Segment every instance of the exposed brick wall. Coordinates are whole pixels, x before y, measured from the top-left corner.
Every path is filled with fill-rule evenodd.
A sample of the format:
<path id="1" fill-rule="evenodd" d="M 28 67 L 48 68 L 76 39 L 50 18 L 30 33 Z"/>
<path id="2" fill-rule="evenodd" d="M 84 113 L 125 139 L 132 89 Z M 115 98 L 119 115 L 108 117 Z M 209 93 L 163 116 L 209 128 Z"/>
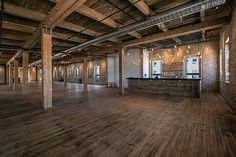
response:
<path id="1" fill-rule="evenodd" d="M 218 42 L 219 42 L 218 40 L 214 42 L 208 42 L 203 44 L 202 61 L 202 90 L 211 91 L 219 91 L 219 57 L 218 59 L 219 51 L 219 46 Z"/>
<path id="2" fill-rule="evenodd" d="M 207 42 L 196 44 L 192 44 L 175 48 L 170 49 L 154 50 L 154 52 L 150 54 L 150 58 L 151 60 L 156 59 L 156 60 L 161 59 L 162 61 L 162 76 L 167 77 L 184 77 L 183 72 L 184 67 L 184 63 L 183 61 L 185 57 L 186 56 L 190 55 L 192 56 L 199 55 L 198 52 L 200 52 L 202 62 L 201 66 L 202 74 L 202 90 L 213 91 L 218 91 L 219 89 L 218 74 L 218 57 L 219 49 L 218 42 L 216 39 L 215 41 Z"/>
<path id="3" fill-rule="evenodd" d="M 100 59 L 102 60 L 98 60 L 88 61 L 88 82 L 92 84 L 106 84 L 106 78 L 107 80 L 106 71 L 106 59 Z M 83 82 L 83 63 L 75 63 L 73 64 L 68 65 L 68 72 L 69 74 L 69 69 L 71 69 L 71 78 L 68 78 L 68 82 L 77 83 L 82 79 Z M 55 66 L 54 71 L 54 80 L 58 80 L 60 79 L 56 77 L 56 73 L 57 75 L 61 75 L 62 74 L 63 66 Z M 94 67 L 95 65 L 99 65 L 100 67 L 100 77 L 96 79 L 94 75 Z M 77 79 L 75 76 L 75 72 L 77 66 L 79 70 L 79 75 Z"/>
<path id="4" fill-rule="evenodd" d="M 225 83 L 225 67 L 224 56 L 223 54 L 222 56 L 223 60 L 222 61 L 222 74 L 220 82 L 220 92 L 225 99 L 231 106 L 234 110 L 236 113 L 236 9 L 235 7 L 234 12 L 232 18 L 231 23 L 223 28 L 222 27 L 220 42 L 220 48 L 224 55 L 225 46 L 225 40 L 229 37 L 230 40 L 229 45 L 230 56 L 229 63 L 229 70 L 230 74 L 229 83 Z"/>

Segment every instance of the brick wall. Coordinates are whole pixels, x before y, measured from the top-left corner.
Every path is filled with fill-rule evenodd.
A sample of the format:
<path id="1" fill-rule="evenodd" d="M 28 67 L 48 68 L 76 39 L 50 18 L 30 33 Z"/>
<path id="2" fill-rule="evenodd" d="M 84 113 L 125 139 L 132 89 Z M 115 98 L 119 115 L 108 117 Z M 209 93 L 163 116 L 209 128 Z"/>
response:
<path id="1" fill-rule="evenodd" d="M 102 59 L 98 60 L 88 61 L 88 82 L 92 84 L 106 84 L 106 78 L 107 80 L 106 71 L 106 59 Z M 83 63 L 76 63 L 68 65 L 68 69 L 67 70 L 69 74 L 69 69 L 71 69 L 71 75 L 70 79 L 68 76 L 68 82 L 75 83 L 79 83 L 81 78 L 83 82 Z M 55 66 L 54 69 L 54 80 L 58 80 L 57 81 L 60 79 L 56 76 L 61 76 L 63 72 L 63 66 Z M 94 67 L 95 65 L 99 65 L 100 67 L 100 77 L 95 77 Z M 75 76 L 75 71 L 77 67 L 79 70 L 79 75 L 77 79 Z"/>
<path id="2" fill-rule="evenodd" d="M 216 40 L 214 41 L 207 42 L 196 44 L 192 44 L 169 49 L 154 50 L 153 52 L 150 52 L 150 60 L 162 60 L 162 76 L 165 77 L 184 77 L 184 62 L 185 56 L 200 56 L 201 60 L 202 60 L 201 64 L 202 76 L 202 90 L 213 91 L 218 91 L 219 89 L 218 74 L 218 56 L 219 50 L 218 41 Z"/>
<path id="3" fill-rule="evenodd" d="M 234 12 L 232 18 L 231 23 L 223 28 L 222 28 L 220 40 L 220 49 L 222 52 L 222 73 L 220 81 L 220 92 L 225 99 L 231 106 L 234 110 L 235 112 L 236 110 L 236 9 L 235 7 Z M 230 41 L 229 42 L 229 50 L 230 54 L 229 65 L 229 70 L 230 74 L 229 81 L 231 82 L 227 83 L 225 81 L 225 63 L 224 59 L 225 59 L 224 55 L 225 49 L 225 42 L 228 37 L 229 37 Z"/>

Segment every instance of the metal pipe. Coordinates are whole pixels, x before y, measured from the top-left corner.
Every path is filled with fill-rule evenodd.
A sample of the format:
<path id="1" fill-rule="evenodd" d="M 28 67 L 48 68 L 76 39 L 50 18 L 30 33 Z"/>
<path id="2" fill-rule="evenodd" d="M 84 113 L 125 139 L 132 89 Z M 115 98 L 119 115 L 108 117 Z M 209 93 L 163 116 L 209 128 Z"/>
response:
<path id="1" fill-rule="evenodd" d="M 53 58 L 54 60 L 65 56 L 69 53 L 82 49 L 94 44 L 99 43 L 106 40 L 124 35 L 133 32 L 146 28 L 156 25 L 166 22 L 178 19 L 183 17 L 189 15 L 205 10 L 216 7 L 225 3 L 227 1 L 225 0 L 206 0 L 194 4 L 189 6 L 172 12 L 164 13 L 161 15 L 157 15 L 150 18 L 144 21 L 140 22 L 134 24 L 120 29 L 114 32 L 103 35 L 95 39 L 88 41 L 77 46 L 76 46 L 64 51 L 64 53 L 60 53 L 56 54 Z M 41 59 L 31 64 L 31 66 L 41 63 Z"/>
<path id="2" fill-rule="evenodd" d="M 227 1 L 225 0 L 207 0 L 189 6 L 172 12 L 161 15 L 158 15 L 154 16 L 147 20 L 128 26 L 120 29 L 114 32 L 103 35 L 95 39 L 88 41 L 77 46 L 71 48 L 63 52 L 71 53 L 70 52 L 76 51 L 79 49 L 85 48 L 93 44 L 96 44 L 112 38 L 118 37 L 123 35 L 126 34 L 140 30 L 146 28 L 156 25 L 166 22 L 178 19 L 183 17 L 189 15 L 208 9 L 224 4 Z"/>

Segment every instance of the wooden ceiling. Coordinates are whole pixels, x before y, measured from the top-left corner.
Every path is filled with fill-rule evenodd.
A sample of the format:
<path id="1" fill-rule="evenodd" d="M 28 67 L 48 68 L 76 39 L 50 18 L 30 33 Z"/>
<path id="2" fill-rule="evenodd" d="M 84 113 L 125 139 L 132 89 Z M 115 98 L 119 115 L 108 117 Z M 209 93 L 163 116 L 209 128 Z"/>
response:
<path id="1" fill-rule="evenodd" d="M 32 62 L 40 59 L 41 55 L 40 51 L 40 30 L 42 25 L 49 25 L 53 30 L 53 54 L 58 53 L 104 34 L 109 33 L 120 28 L 124 27 L 139 21 L 144 20 L 154 15 L 160 14 L 167 11 L 171 11 L 185 6 L 198 1 L 194 0 L 72 0 L 68 1 L 56 0 L 4 0 L 4 7 L 5 7 L 3 19 L 1 43 L 0 48 L 0 64 L 6 64 L 9 59 L 20 49 L 24 48 L 30 51 L 30 62 Z M 177 20 L 165 23 L 164 25 L 151 27 L 116 38 L 88 47 L 87 50 L 91 57 L 103 57 L 108 53 L 113 53 L 117 50 L 114 48 L 109 48 L 118 43 L 129 42 L 140 40 L 151 35 L 155 35 L 174 30 L 216 19 L 225 18 L 229 19 L 232 8 L 235 4 L 235 0 L 227 0 L 227 3 L 217 8 L 210 9 L 204 12 L 198 13 L 185 17 L 181 20 Z M 165 47 L 172 44 L 183 44 L 187 41 L 191 40 L 195 41 L 209 38 L 219 36 L 219 28 L 212 28 L 215 33 L 212 33 L 212 30 L 205 32 L 204 30 L 186 35 L 178 36 L 171 39 L 165 39 L 162 41 L 155 42 L 151 41 L 148 45 L 148 47 L 156 46 L 156 45 Z M 87 53 L 84 51 L 68 56 L 70 57 L 78 54 L 78 58 Z M 147 47 L 147 44 L 142 43 L 138 46 Z M 51 21 L 51 19 L 55 19 L 55 21 Z"/>

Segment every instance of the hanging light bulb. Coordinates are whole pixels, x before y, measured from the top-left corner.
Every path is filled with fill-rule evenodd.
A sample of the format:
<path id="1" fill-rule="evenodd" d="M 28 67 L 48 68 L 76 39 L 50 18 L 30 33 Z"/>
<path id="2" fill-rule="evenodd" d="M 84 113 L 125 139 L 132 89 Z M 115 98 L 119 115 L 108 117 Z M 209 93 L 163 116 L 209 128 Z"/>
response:
<path id="1" fill-rule="evenodd" d="M 130 55 L 128 51 L 127 55 L 129 56 Z"/>
<path id="2" fill-rule="evenodd" d="M 189 50 L 191 48 L 189 44 L 188 47 Z"/>
<path id="3" fill-rule="evenodd" d="M 175 48 L 177 48 L 177 45 L 175 45 Z"/>

